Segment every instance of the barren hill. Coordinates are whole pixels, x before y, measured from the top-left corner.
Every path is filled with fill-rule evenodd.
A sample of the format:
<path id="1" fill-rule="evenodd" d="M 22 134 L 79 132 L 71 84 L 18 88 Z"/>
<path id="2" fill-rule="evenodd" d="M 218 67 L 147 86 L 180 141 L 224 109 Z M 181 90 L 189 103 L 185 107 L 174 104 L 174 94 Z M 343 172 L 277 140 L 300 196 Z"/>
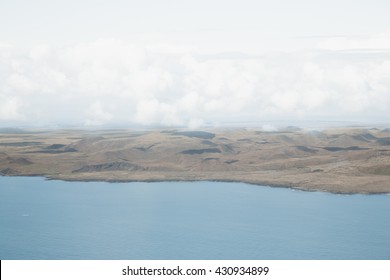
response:
<path id="1" fill-rule="evenodd" d="M 379 193 L 390 192 L 390 130 L 345 128 L 325 131 L 306 131 L 298 129 L 288 129 L 284 131 L 269 132 L 253 129 L 223 129 L 192 131 L 175 129 L 169 130 L 134 131 L 126 130 L 82 131 L 54 131 L 34 133 L 25 132 L 11 133 L 0 133 L 0 174 L 5 176 L 26 175 L 42 175 L 49 178 L 69 180 L 142 181 L 177 180 L 204 180 L 239 181 L 257 184 L 345 193 Z"/>

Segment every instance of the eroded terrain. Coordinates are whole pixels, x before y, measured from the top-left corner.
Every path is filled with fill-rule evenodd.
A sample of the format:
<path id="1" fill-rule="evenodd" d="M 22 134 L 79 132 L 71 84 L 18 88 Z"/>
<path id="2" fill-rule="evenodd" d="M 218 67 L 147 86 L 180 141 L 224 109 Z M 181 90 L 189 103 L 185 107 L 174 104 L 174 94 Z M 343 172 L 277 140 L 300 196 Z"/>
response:
<path id="1" fill-rule="evenodd" d="M 205 180 L 238 181 L 264 185 L 290 187 L 309 190 L 321 190 L 340 193 L 390 193 L 390 129 L 345 128 L 331 129 L 324 131 L 307 131 L 292 127 L 280 131 L 268 132 L 260 130 L 239 128 L 231 129 L 207 129 L 200 131 L 190 131 L 177 129 L 140 131 L 126 130 L 85 131 L 77 130 L 65 130 L 26 132 L 0 132 L 0 174 L 8 176 L 43 176 L 54 179 L 77 180 L 130 181 L 191 180 Z"/>

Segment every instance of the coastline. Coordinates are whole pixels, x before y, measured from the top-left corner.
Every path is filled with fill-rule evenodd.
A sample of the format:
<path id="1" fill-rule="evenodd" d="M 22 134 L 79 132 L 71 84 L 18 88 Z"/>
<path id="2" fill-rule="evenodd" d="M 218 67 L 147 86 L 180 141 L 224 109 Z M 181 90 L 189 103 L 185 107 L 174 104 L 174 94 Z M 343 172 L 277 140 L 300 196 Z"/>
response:
<path id="1" fill-rule="evenodd" d="M 91 178 L 87 179 L 75 178 L 65 178 L 61 177 L 49 176 L 42 174 L 21 174 L 19 175 L 0 175 L 2 177 L 39 177 L 51 181 L 51 180 L 55 181 L 57 180 L 67 182 L 102 182 L 115 184 L 118 183 L 130 183 L 137 182 L 148 183 L 171 182 L 210 182 L 233 183 L 240 183 L 263 187 L 277 188 L 281 188 L 301 191 L 308 192 L 320 192 L 341 195 L 357 195 L 355 194 L 364 195 L 390 195 L 390 191 L 386 192 L 377 192 L 345 191 L 329 190 L 325 188 L 316 188 L 304 187 L 292 185 L 289 186 L 281 184 L 275 183 L 266 183 L 249 181 L 245 181 L 230 179 L 165 179 L 95 179 Z"/>
<path id="2" fill-rule="evenodd" d="M 340 128 L 323 131 L 309 131 L 293 128 L 272 132 L 253 129 L 233 128 L 231 129 L 210 129 L 199 131 L 180 130 L 176 129 L 168 130 L 135 131 L 123 130 L 101 131 L 75 131 L 61 130 L 41 132 L 7 133 L 0 133 L 0 176 L 41 176 L 49 180 L 123 182 L 196 181 L 238 182 L 264 186 L 288 188 L 307 191 L 319 191 L 340 194 L 381 194 L 390 193 L 390 130 L 371 128 Z"/>

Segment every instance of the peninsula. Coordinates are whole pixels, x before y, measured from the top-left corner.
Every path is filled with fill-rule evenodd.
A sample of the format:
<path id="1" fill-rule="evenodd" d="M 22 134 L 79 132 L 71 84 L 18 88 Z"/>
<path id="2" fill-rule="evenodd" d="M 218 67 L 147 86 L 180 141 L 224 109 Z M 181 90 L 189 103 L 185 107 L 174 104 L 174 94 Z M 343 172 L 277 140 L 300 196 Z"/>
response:
<path id="1" fill-rule="evenodd" d="M 192 181 L 199 180 L 244 182 L 253 184 L 295 188 L 306 190 L 340 193 L 390 193 L 390 129 L 366 128 L 341 128 L 316 131 L 303 130 L 296 127 L 288 127 L 281 130 L 271 132 L 253 128 L 235 128 L 205 129 L 193 131 L 177 129 L 137 131 L 133 130 L 106 130 L 94 131 L 74 130 L 32 131 L 3 130 L 0 134 L 0 176 L 43 176 L 50 179 L 121 182 L 130 181 Z"/>

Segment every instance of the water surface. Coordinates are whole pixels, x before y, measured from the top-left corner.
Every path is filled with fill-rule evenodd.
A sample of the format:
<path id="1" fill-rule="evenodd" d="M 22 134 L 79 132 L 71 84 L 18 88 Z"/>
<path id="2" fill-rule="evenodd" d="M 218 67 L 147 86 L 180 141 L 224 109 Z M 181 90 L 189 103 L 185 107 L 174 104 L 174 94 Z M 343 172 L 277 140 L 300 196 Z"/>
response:
<path id="1" fill-rule="evenodd" d="M 16 177 L 0 177 L 0 259 L 390 259 L 390 195 L 337 195 L 328 193 L 296 191 L 289 189 L 266 187 L 237 183 L 196 182 L 126 183 L 83 182 L 48 181 L 41 178 Z"/>

